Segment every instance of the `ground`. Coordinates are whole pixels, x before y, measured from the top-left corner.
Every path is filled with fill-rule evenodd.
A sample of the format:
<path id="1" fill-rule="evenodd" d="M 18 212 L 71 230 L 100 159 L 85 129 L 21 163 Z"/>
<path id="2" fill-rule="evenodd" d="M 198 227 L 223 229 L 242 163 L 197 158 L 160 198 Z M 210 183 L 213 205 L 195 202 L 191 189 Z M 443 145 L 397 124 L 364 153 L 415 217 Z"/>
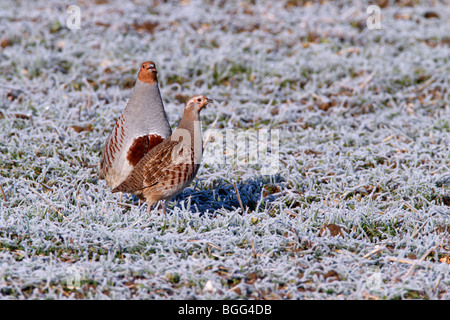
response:
<path id="1" fill-rule="evenodd" d="M 116 1 L 4 1 L 0 5 L 0 299 L 450 299 L 450 205 L 449 8 L 444 1 L 375 1 L 380 7 L 380 29 L 373 28 L 377 13 L 366 9 L 374 2 L 362 1 L 228 1 L 134 2 Z M 214 129 L 220 133 L 271 131 L 274 139 L 279 132 L 279 144 L 274 143 L 270 149 L 277 158 L 275 169 L 264 172 L 264 158 L 250 164 L 228 152 L 225 163 L 206 157 L 193 184 L 169 204 L 166 216 L 156 211 L 149 216 L 145 205 L 139 207 L 132 197 L 125 195 L 121 201 L 98 176 L 98 165 L 104 141 L 131 94 L 141 61 L 156 61 L 161 91 L 171 125 L 176 128 L 187 97 L 199 93 L 215 100 L 215 104 L 202 111 L 202 130 Z M 65 12 L 70 4 L 80 7 L 79 30 L 76 25 L 76 11 Z M 205 136 L 206 152 L 218 141 Z"/>

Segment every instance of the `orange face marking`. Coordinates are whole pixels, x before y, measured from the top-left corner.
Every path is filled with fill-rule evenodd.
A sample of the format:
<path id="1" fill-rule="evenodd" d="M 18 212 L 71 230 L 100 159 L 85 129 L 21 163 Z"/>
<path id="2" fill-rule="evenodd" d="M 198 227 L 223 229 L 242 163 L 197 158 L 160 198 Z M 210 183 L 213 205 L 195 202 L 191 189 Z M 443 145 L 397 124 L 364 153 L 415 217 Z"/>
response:
<path id="1" fill-rule="evenodd" d="M 143 63 L 140 68 L 138 78 L 141 81 L 151 84 L 153 84 L 157 82 L 157 72 L 156 67 L 154 62 L 150 61 Z"/>

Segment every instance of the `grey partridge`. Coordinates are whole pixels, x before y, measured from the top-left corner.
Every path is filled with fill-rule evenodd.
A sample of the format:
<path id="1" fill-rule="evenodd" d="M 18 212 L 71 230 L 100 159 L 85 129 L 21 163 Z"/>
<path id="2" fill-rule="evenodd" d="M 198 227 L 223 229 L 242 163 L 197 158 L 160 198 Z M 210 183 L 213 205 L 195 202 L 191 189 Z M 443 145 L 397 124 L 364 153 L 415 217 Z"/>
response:
<path id="1" fill-rule="evenodd" d="M 154 61 L 143 62 L 140 68 L 137 80 L 132 94 L 123 112 L 117 120 L 113 129 L 107 139 L 103 149 L 100 164 L 99 177 L 106 180 L 107 185 L 114 188 L 124 181 L 136 165 L 146 153 L 171 135 L 171 129 L 165 112 L 158 85 L 156 67 Z"/>
<path id="2" fill-rule="evenodd" d="M 125 192 L 134 194 L 147 202 L 149 213 L 151 207 L 155 205 L 161 200 L 168 200 L 180 193 L 190 184 L 196 175 L 200 165 L 203 150 L 201 128 L 199 113 L 208 103 L 214 102 L 202 95 L 197 95 L 192 97 L 187 101 L 182 118 L 178 126 L 171 136 L 155 147 L 142 157 L 125 181 L 113 189 L 112 192 Z"/>

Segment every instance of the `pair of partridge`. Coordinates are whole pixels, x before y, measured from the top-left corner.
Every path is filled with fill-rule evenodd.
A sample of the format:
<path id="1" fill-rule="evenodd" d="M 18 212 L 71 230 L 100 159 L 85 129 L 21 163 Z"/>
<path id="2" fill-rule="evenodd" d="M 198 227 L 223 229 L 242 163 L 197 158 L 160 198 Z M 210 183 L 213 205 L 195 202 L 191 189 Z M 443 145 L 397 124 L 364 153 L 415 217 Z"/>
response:
<path id="1" fill-rule="evenodd" d="M 148 62 L 142 64 L 135 90 L 128 104 L 123 113 L 119 118 L 105 145 L 100 166 L 100 177 L 106 179 L 108 186 L 113 188 L 112 192 L 125 192 L 134 194 L 146 202 L 149 210 L 160 201 L 168 200 L 180 193 L 191 183 L 198 171 L 202 156 L 203 148 L 199 114 L 202 108 L 213 101 L 200 94 L 189 98 L 186 104 L 182 118 L 177 128 L 172 134 L 167 119 L 159 92 L 156 75 L 156 69 L 154 63 Z M 138 87 L 147 88 L 150 93 L 145 90 L 138 91 Z"/>

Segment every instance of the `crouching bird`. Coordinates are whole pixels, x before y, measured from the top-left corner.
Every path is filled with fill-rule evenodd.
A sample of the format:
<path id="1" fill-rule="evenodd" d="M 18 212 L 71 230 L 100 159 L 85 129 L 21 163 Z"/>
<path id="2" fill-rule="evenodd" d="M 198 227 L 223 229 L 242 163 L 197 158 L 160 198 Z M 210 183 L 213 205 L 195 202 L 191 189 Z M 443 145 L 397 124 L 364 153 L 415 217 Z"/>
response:
<path id="1" fill-rule="evenodd" d="M 210 99 L 201 95 L 195 95 L 187 100 L 182 118 L 178 126 L 172 134 L 165 140 L 153 148 L 139 160 L 127 178 L 119 185 L 112 190 L 112 192 L 124 192 L 134 194 L 142 200 L 147 202 L 149 214 L 152 207 L 156 205 L 159 201 L 163 201 L 163 210 L 165 213 L 165 201 L 169 200 L 181 192 L 192 182 L 198 171 L 201 162 L 203 150 L 203 146 L 201 130 L 200 111 L 208 104 L 214 102 Z"/>

